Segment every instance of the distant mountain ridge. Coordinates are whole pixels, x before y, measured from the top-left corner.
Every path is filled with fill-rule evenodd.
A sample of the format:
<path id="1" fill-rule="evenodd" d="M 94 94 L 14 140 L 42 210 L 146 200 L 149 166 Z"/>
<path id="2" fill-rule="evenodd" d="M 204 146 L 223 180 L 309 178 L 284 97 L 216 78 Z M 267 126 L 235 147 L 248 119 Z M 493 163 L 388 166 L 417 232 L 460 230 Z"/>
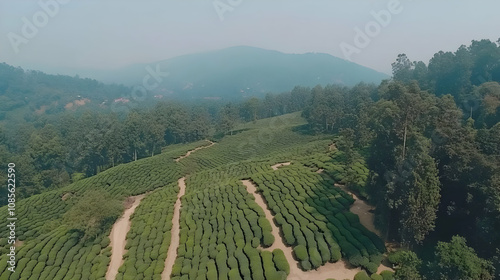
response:
<path id="1" fill-rule="evenodd" d="M 144 85 L 144 79 L 155 94 L 172 95 L 172 97 L 196 98 L 244 98 L 250 96 L 262 96 L 269 92 L 281 92 L 288 91 L 297 85 L 312 87 L 316 85 L 337 84 L 351 86 L 361 82 L 377 84 L 390 76 L 366 67 L 323 53 L 287 54 L 277 51 L 245 46 L 238 46 L 215 51 L 185 55 L 153 63 L 133 65 L 108 73 L 107 77 L 100 77 L 106 82 L 123 83 L 127 85 Z M 152 69 L 170 73 L 167 77 L 159 77 L 160 85 L 151 77 L 147 77 Z M 145 70 L 148 66 L 150 71 Z"/>

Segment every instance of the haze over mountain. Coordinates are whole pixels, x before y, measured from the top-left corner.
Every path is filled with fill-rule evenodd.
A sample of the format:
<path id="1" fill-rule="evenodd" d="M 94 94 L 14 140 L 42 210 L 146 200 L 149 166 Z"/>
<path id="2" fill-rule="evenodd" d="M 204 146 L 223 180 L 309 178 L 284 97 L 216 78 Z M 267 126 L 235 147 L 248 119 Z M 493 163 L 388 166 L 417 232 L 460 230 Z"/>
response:
<path id="1" fill-rule="evenodd" d="M 88 73 L 91 77 L 106 82 L 121 83 L 131 86 L 142 86 L 158 94 L 195 98 L 219 97 L 224 98 L 237 98 L 253 96 L 262 96 L 269 92 L 277 92 L 290 91 L 295 85 L 310 86 L 332 84 L 351 86 L 360 82 L 371 83 L 377 83 L 389 77 L 385 74 L 363 66 L 324 53 L 287 54 L 276 51 L 246 46 L 239 46 L 208 52 L 186 55 L 147 64 L 137 64 L 114 71 Z M 157 72 L 156 78 L 152 76 L 156 76 L 150 72 Z"/>

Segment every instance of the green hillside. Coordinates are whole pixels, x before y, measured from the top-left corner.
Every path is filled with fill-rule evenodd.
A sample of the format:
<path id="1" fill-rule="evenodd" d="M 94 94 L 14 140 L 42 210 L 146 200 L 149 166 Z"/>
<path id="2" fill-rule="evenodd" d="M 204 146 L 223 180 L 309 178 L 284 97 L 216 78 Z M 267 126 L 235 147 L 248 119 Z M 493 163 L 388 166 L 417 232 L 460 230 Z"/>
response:
<path id="1" fill-rule="evenodd" d="M 330 137 L 303 134 L 299 128 L 306 123 L 299 112 L 242 125 L 234 135 L 225 137 L 213 146 L 198 150 L 178 162 L 174 160 L 194 148 L 208 145 L 205 141 L 184 145 L 169 146 L 160 155 L 117 166 L 58 190 L 47 192 L 19 201 L 17 207 L 18 222 L 16 232 L 23 243 L 17 250 L 18 263 L 15 274 L 6 270 L 8 246 L 5 238 L 1 238 L 0 279 L 104 279 L 111 254 L 108 235 L 117 216 L 105 216 L 98 222 L 101 230 L 89 231 L 89 227 L 67 223 L 66 215 L 73 214 L 80 202 L 94 192 L 110 200 L 124 201 L 126 197 L 147 193 L 131 219 L 132 225 L 127 237 L 125 260 L 116 279 L 161 279 L 171 235 L 173 206 L 178 190 L 176 180 L 187 175 L 186 192 L 182 199 L 180 222 L 180 244 L 172 273 L 173 279 L 283 279 L 289 269 L 284 263 L 283 251 L 277 250 L 271 252 L 260 250 L 272 244 L 274 240 L 262 208 L 257 205 L 239 180 L 252 179 L 267 202 L 276 223 L 284 234 L 284 242 L 293 248 L 302 270 L 308 271 L 343 257 L 353 266 L 360 266 L 372 272 L 378 267 L 385 249 L 383 242 L 359 223 L 359 218 L 348 210 L 353 201 L 352 197 L 333 185 L 335 180 L 342 181 L 341 172 L 334 178 L 330 177 L 328 167 L 343 166 L 341 152 L 329 149 Z M 293 164 L 274 172 L 270 165 L 290 160 Z M 318 167 L 311 162 L 326 164 L 326 173 L 317 174 Z M 7 207 L 1 207 L 0 219 L 6 220 Z M 4 226 L 0 231 L 0 236 L 7 236 L 7 230 Z"/>

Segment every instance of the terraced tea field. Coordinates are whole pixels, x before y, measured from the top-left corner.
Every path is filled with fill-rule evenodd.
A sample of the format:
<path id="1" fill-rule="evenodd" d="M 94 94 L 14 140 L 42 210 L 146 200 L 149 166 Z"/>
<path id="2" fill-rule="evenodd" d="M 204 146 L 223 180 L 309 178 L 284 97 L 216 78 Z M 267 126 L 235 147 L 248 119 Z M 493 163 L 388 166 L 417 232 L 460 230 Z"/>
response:
<path id="1" fill-rule="evenodd" d="M 342 165 L 342 153 L 329 150 L 330 139 L 326 136 L 314 136 L 301 133 L 297 128 L 305 123 L 297 113 L 244 125 L 234 136 L 227 136 L 217 143 L 202 141 L 191 144 L 166 147 L 161 155 L 116 167 L 58 190 L 40 194 L 19 202 L 19 239 L 25 242 L 18 248 L 18 262 L 15 274 L 6 271 L 6 239 L 1 237 L 0 279 L 246 279 L 351 279 L 363 269 L 371 274 L 377 271 L 385 250 L 384 243 L 378 236 L 360 224 L 358 216 L 348 211 L 355 199 L 334 184 L 341 183 L 347 169 L 352 169 L 359 174 L 361 188 L 366 170 L 362 161 L 352 168 Z M 112 238 L 120 239 L 119 245 L 110 245 L 111 223 L 98 235 L 83 238 L 81 233 L 63 222 L 62 216 L 73 207 L 84 194 L 96 190 L 105 191 L 110 197 L 126 201 L 128 197 L 142 195 L 140 200 L 124 216 L 131 226 Z M 0 218 L 5 220 L 6 208 L 0 208 Z M 319 168 L 324 169 L 324 174 L 316 173 Z M 5 237 L 6 229 L 2 228 L 0 232 Z M 289 161 L 290 165 L 275 165 Z"/>

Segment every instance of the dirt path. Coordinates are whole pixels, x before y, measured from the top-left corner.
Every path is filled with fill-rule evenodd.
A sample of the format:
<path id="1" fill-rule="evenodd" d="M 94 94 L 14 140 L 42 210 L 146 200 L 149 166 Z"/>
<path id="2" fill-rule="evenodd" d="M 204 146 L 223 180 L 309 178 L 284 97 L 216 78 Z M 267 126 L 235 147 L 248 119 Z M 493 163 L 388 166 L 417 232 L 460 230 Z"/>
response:
<path id="1" fill-rule="evenodd" d="M 379 236 L 379 237 L 384 238 L 379 230 L 375 228 L 374 221 L 374 216 L 373 211 L 376 209 L 365 202 L 365 201 L 360 199 L 353 193 L 349 191 L 345 185 L 337 184 L 333 184 L 337 187 L 341 188 L 345 192 L 352 196 L 355 200 L 353 204 L 351 205 L 350 210 L 353 213 L 359 215 L 360 223 L 369 230 L 373 232 Z"/>
<path id="2" fill-rule="evenodd" d="M 327 263 L 316 270 L 309 271 L 305 272 L 300 269 L 297 261 L 294 260 L 293 255 L 293 251 L 291 247 L 288 247 L 284 244 L 278 228 L 273 221 L 273 217 L 266 204 L 262 196 L 258 194 L 255 184 L 248 180 L 242 180 L 242 182 L 246 187 L 248 192 L 254 196 L 256 202 L 263 210 L 272 227 L 272 233 L 275 238 L 275 243 L 270 247 L 261 250 L 267 250 L 271 251 L 275 249 L 281 249 L 283 252 L 290 266 L 290 273 L 287 279 L 290 280 L 301 280 L 316 279 L 321 280 L 329 278 L 342 279 L 353 279 L 356 273 L 358 273 L 362 269 L 350 267 L 346 262 L 342 260 L 335 263 Z"/>
<path id="3" fill-rule="evenodd" d="M 210 147 L 214 145 L 215 143 L 211 141 L 207 140 L 206 141 L 210 143 L 210 144 L 206 146 L 202 146 L 189 151 L 183 156 L 180 157 L 174 160 L 177 162 L 178 162 L 183 159 L 187 157 L 192 153 L 198 150 Z"/>
<path id="4" fill-rule="evenodd" d="M 123 256 L 125 252 L 126 238 L 127 233 L 130 229 L 131 224 L 130 217 L 134 212 L 136 208 L 140 203 L 140 201 L 144 198 L 146 194 L 141 194 L 143 195 L 129 197 L 126 201 L 126 209 L 123 215 L 120 219 L 116 221 L 112 228 L 109 238 L 110 238 L 111 252 L 111 259 L 106 275 L 106 280 L 114 280 L 118 272 L 119 267 L 123 264 Z"/>
<path id="5" fill-rule="evenodd" d="M 277 169 L 283 166 L 287 166 L 291 164 L 291 162 L 287 162 L 283 163 L 279 163 L 272 166 L 270 167 L 274 170 L 279 170 Z"/>
<path id="6" fill-rule="evenodd" d="M 361 223 L 364 227 L 378 235 L 380 238 L 384 239 L 381 232 L 375 228 L 374 221 L 374 217 L 373 210 L 376 209 L 365 202 L 365 201 L 360 199 L 353 193 L 349 191 L 345 185 L 337 184 L 333 184 L 337 187 L 341 188 L 342 190 L 350 195 L 354 198 L 355 202 L 351 205 L 350 210 L 353 213 L 358 215 Z M 387 270 L 395 271 L 387 265 L 391 265 L 385 259 L 378 268 L 377 273 Z"/>
<path id="7" fill-rule="evenodd" d="M 180 241 L 180 235 L 179 237 L 180 229 L 180 221 L 179 223 L 180 218 L 181 198 L 185 193 L 185 187 L 186 189 L 185 181 L 185 177 L 178 180 L 179 190 L 178 196 L 174 206 L 174 212 L 172 221 L 173 225 L 171 231 L 171 240 L 169 248 L 167 253 L 167 257 L 165 261 L 165 267 L 160 279 L 165 280 L 169 280 L 172 270 L 175 261 L 177 257 L 177 249 L 179 245 Z"/>

